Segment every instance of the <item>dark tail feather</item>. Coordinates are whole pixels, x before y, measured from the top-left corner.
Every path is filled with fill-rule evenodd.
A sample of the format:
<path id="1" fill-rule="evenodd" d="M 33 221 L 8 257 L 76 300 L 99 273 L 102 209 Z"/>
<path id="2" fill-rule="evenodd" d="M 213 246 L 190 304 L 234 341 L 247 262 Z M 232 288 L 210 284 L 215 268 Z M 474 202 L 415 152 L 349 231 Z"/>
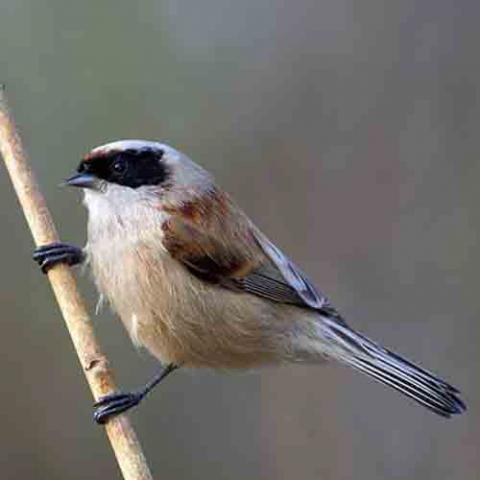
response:
<path id="1" fill-rule="evenodd" d="M 344 363 L 382 383 L 390 386 L 416 401 L 430 410 L 444 417 L 449 417 L 455 414 L 459 414 L 466 410 L 465 403 L 458 397 L 459 391 L 455 388 L 429 372 L 415 365 L 398 355 L 376 344 L 367 338 L 355 332 L 345 324 L 333 319 L 324 318 L 331 338 L 337 346 L 332 355 Z"/>

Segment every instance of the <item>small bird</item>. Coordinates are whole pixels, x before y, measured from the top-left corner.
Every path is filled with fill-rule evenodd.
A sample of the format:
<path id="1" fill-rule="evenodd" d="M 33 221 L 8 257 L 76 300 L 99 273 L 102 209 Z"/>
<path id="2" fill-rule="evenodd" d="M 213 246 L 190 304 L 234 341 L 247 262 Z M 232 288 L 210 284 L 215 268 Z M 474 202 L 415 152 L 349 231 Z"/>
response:
<path id="1" fill-rule="evenodd" d="M 95 148 L 80 162 L 76 174 L 65 181 L 67 185 L 82 188 L 88 213 L 88 241 L 83 249 L 64 243 L 48 244 L 35 249 L 34 258 L 45 272 L 59 261 L 72 265 L 86 261 L 90 265 L 97 288 L 121 319 L 135 345 L 144 347 L 165 366 L 144 388 L 131 392 L 108 395 L 97 402 L 94 418 L 99 423 L 138 404 L 152 388 L 178 367 L 204 367 L 216 369 L 245 369 L 266 365 L 293 363 L 319 364 L 331 360 L 349 366 L 401 392 L 432 411 L 444 417 L 461 413 L 466 409 L 457 389 L 436 376 L 387 349 L 351 328 L 323 294 L 317 290 L 305 274 L 266 237 L 224 191 L 217 186 L 209 173 L 180 152 L 165 144 L 142 140 L 120 140 Z"/>

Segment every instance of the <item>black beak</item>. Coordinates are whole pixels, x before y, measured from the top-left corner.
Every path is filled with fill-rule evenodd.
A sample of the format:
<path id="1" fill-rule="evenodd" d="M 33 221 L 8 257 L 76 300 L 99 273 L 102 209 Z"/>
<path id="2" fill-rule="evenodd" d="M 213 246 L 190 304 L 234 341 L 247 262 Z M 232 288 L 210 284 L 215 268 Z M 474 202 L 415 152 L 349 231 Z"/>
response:
<path id="1" fill-rule="evenodd" d="M 95 175 L 88 173 L 84 172 L 82 173 L 78 173 L 66 179 L 64 184 L 68 186 L 72 186 L 76 187 L 92 189 L 99 189 L 99 179 Z"/>

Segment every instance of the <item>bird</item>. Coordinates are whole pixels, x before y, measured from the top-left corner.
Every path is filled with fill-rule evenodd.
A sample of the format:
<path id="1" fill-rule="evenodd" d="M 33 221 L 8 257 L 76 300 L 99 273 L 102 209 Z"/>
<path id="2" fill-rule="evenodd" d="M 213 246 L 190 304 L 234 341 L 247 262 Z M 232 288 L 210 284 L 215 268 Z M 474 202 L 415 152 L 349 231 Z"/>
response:
<path id="1" fill-rule="evenodd" d="M 336 362 L 354 369 L 402 393 L 436 414 L 447 418 L 465 411 L 466 407 L 457 389 L 437 376 L 388 349 L 352 328 L 326 297 L 307 277 L 250 219 L 227 193 L 216 184 L 212 175 L 184 154 L 164 143 L 144 140 L 118 140 L 96 147 L 83 157 L 75 173 L 64 183 L 84 190 L 83 202 L 88 211 L 87 242 L 84 248 L 61 242 L 39 246 L 32 255 L 44 273 L 58 263 L 73 265 L 85 262 L 90 266 L 97 289 L 121 320 L 135 345 L 146 348 L 164 367 L 142 388 L 129 392 L 115 392 L 100 399 L 95 405 L 94 418 L 100 424 L 138 404 L 153 388 L 178 368 L 245 369 L 294 363 L 313 364 Z"/>

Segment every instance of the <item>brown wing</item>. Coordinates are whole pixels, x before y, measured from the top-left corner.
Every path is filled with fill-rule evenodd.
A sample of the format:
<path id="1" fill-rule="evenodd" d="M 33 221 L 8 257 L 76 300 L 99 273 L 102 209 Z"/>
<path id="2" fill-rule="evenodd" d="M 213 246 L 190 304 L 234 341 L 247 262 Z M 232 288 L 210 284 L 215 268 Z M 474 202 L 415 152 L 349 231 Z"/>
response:
<path id="1" fill-rule="evenodd" d="M 208 282 L 222 284 L 227 283 L 232 279 L 241 277 L 253 270 L 260 261 L 251 251 L 241 249 L 241 244 L 236 248 L 226 248 L 226 239 L 221 236 L 208 234 L 202 226 L 188 221 L 176 216 L 173 216 L 163 224 L 164 239 L 163 244 L 173 258 L 181 262 L 194 275 Z"/>
<path id="2" fill-rule="evenodd" d="M 227 288 L 252 294 L 277 302 L 297 305 L 305 308 L 320 309 L 328 308 L 327 298 L 320 294 L 300 270 L 276 247 L 262 234 L 255 229 L 246 218 L 233 232 L 225 228 L 228 222 L 210 224 L 207 229 L 205 225 L 190 221 L 182 216 L 174 215 L 164 223 L 164 244 L 172 257 L 184 264 L 190 273 L 203 280 Z"/>

